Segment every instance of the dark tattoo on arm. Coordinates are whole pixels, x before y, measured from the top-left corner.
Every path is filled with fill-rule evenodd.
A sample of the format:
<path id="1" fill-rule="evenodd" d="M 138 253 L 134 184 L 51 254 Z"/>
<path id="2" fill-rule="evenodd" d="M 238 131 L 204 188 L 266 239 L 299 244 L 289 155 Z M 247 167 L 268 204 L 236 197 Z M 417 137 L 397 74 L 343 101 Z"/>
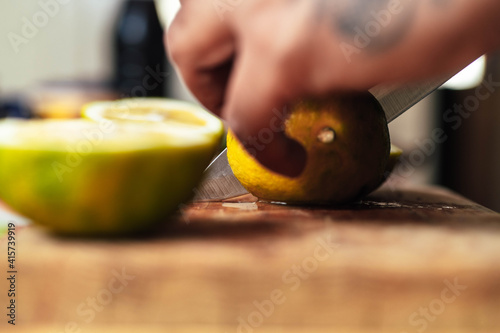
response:
<path id="1" fill-rule="evenodd" d="M 317 15 L 321 22 L 326 23 L 334 33 L 340 36 L 347 43 L 358 49 L 363 49 L 370 52 L 382 52 L 393 47 L 399 43 L 409 31 L 416 15 L 416 9 L 418 1 L 410 0 L 318 0 Z"/>

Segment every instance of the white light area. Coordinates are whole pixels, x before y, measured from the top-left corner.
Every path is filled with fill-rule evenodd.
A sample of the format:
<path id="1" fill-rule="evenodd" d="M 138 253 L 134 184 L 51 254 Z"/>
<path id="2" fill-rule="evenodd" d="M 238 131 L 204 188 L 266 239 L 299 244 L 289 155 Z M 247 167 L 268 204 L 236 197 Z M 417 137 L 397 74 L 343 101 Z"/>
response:
<path id="1" fill-rule="evenodd" d="M 0 237 L 1 237 L 7 233 L 8 223 L 13 223 L 17 226 L 15 227 L 25 226 L 31 224 L 31 220 L 27 219 L 27 218 L 16 213 L 11 212 L 2 207 L 0 207 Z"/>
<path id="2" fill-rule="evenodd" d="M 483 55 L 461 71 L 454 76 L 444 84 L 441 88 L 456 90 L 463 90 L 470 89 L 476 87 L 481 84 L 482 80 L 483 80 L 486 68 L 486 56 Z"/>
<path id="3" fill-rule="evenodd" d="M 180 8 L 180 0 L 155 0 L 157 8 L 158 15 L 163 26 L 163 27 L 168 29 L 173 19 L 177 13 Z"/>

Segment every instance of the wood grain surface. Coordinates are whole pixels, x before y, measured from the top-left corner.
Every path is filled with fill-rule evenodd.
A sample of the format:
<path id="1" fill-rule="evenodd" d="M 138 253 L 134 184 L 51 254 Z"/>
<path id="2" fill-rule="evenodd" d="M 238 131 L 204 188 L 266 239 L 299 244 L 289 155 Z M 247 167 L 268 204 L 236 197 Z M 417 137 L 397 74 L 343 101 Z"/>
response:
<path id="1" fill-rule="evenodd" d="M 259 202 L 249 195 L 222 202 L 200 202 L 183 207 L 182 211 L 152 235 L 134 239 L 94 240 L 55 237 L 35 227 L 17 229 L 17 319 L 15 328 L 7 324 L 7 317 L 2 313 L 1 331 L 34 332 L 364 332 L 500 332 L 500 215 L 440 187 L 383 187 L 364 201 L 344 207 L 295 207 Z M 8 281 L 2 277 L 0 284 L 0 304 L 6 314 Z M 6 259 L 2 259 L 2 274 L 6 274 Z M 0 248 L 5 249 L 7 241 L 3 238 Z"/>

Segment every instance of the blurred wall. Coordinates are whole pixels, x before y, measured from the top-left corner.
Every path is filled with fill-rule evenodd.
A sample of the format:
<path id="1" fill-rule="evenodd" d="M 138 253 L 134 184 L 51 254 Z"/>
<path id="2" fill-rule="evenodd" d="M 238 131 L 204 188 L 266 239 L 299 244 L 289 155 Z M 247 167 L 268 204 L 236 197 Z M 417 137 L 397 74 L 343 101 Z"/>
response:
<path id="1" fill-rule="evenodd" d="M 443 145 L 442 164 L 440 179 L 442 184 L 487 207 L 500 212 L 500 52 L 489 54 L 484 83 L 478 88 L 459 91 L 444 91 L 440 104 L 442 115 L 441 120 L 442 126 L 446 131 L 448 139 Z"/>
<path id="2" fill-rule="evenodd" d="M 33 0 L 11 1 L 1 0 L 0 5 L 0 12 L 2 16 L 0 23 L 0 95 L 15 93 L 25 91 L 38 81 L 52 79 L 108 80 L 112 72 L 111 59 L 111 33 L 122 0 Z"/>
<path id="3" fill-rule="evenodd" d="M 439 90 L 428 96 L 394 120 L 389 124 L 389 128 L 391 137 L 391 142 L 403 151 L 399 165 L 394 171 L 391 178 L 392 182 L 399 183 L 432 184 L 436 182 L 439 173 L 440 151 L 441 147 L 440 144 L 433 145 L 432 149 L 425 149 L 425 145 L 428 145 L 428 141 L 437 125 L 437 102 L 439 99 Z"/>
<path id="4" fill-rule="evenodd" d="M 27 92 L 40 81 L 51 80 L 74 80 L 107 81 L 111 78 L 113 70 L 112 47 L 113 30 L 124 0 L 33 0 L 11 1 L 1 0 L 0 11 L 3 15 L 0 25 L 0 96 Z M 187 100 L 193 100 L 192 96 L 186 89 L 175 73 L 174 69 L 170 68 L 171 89 L 169 96 Z M 156 1 L 161 7 L 160 18 L 171 21 L 179 5 L 178 0 Z M 152 0 L 137 0 L 141 1 L 154 1 Z M 33 23 L 35 30 L 31 29 Z"/>

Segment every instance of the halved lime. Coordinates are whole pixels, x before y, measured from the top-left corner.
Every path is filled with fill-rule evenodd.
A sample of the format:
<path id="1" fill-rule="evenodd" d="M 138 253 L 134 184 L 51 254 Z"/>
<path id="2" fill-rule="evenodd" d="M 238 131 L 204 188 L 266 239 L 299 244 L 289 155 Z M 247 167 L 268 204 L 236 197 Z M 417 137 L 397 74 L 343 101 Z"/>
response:
<path id="1" fill-rule="evenodd" d="M 193 189 L 201 179 L 202 173 L 219 146 L 223 132 L 223 125 L 219 119 L 200 108 L 176 108 L 179 119 L 188 121 L 168 121 L 151 123 L 114 121 L 107 119 L 107 112 L 117 104 L 99 102 L 86 109 L 95 121 L 83 120 L 5 120 L 0 122 L 0 198 L 18 212 L 58 233 L 82 235 L 111 235 L 146 231 L 163 220 L 193 195 Z M 147 108 L 141 108 L 142 112 L 147 115 Z M 138 109 L 130 109 L 133 114 Z"/>

